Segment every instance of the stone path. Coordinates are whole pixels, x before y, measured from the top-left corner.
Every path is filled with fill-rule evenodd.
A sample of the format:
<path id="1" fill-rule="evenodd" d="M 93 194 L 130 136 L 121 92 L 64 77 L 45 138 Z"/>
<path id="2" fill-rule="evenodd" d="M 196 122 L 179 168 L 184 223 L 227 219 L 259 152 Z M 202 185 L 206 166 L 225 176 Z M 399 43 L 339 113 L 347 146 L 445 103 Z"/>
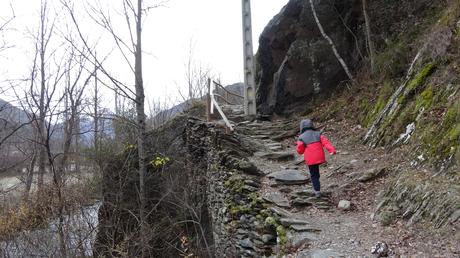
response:
<path id="1" fill-rule="evenodd" d="M 226 112 L 231 111 L 230 120 L 235 121 L 236 133 L 247 140 L 257 151 L 249 160 L 261 171 L 259 193 L 268 207 L 286 231 L 282 245 L 278 234 L 277 245 L 273 247 L 274 257 L 319 257 L 373 257 L 370 250 L 377 243 L 381 241 L 397 243 L 409 231 L 403 227 L 384 227 L 371 219 L 376 195 L 382 188 L 387 174 L 396 169 L 397 165 L 391 162 L 392 158 L 382 149 L 370 149 L 360 144 L 359 136 L 364 133 L 363 129 L 334 121 L 325 128 L 324 133 L 336 147 L 338 155 L 332 157 L 327 155 L 328 163 L 320 167 L 323 197 L 319 198 L 314 197 L 310 182 L 308 169 L 303 163 L 303 157 L 295 154 L 295 141 L 299 119 L 272 121 L 245 121 L 241 118 L 243 110 L 235 111 L 228 107 Z M 247 245 L 247 257 L 265 257 Z M 421 252 L 430 253 L 430 246 L 422 243 L 416 243 Z M 270 236 L 266 236 L 267 243 L 273 240 Z"/>

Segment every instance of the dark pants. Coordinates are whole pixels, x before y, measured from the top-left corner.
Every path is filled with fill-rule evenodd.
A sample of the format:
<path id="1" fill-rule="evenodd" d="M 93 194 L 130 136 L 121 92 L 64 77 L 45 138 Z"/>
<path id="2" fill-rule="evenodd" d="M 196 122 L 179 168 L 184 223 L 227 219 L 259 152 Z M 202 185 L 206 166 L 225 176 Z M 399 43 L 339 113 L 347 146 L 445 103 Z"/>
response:
<path id="1" fill-rule="evenodd" d="M 308 165 L 309 169 L 312 183 L 315 191 L 320 191 L 320 180 L 319 165 Z"/>

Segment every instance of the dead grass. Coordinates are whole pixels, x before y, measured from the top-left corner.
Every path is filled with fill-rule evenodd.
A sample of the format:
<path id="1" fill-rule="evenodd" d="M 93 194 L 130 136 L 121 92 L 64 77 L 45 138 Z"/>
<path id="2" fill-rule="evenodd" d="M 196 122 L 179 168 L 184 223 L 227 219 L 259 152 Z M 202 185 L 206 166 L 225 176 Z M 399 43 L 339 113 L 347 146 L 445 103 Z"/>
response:
<path id="1" fill-rule="evenodd" d="M 40 198 L 35 192 L 28 200 L 22 200 L 16 203 L 0 203 L 0 241 L 10 239 L 20 232 L 27 230 L 33 230 L 46 226 L 49 220 L 56 217 L 60 208 L 67 214 L 85 205 L 94 203 L 99 196 L 97 182 L 89 181 L 66 186 L 62 190 L 62 198 L 59 199 L 55 188 L 51 185 L 46 185 Z"/>

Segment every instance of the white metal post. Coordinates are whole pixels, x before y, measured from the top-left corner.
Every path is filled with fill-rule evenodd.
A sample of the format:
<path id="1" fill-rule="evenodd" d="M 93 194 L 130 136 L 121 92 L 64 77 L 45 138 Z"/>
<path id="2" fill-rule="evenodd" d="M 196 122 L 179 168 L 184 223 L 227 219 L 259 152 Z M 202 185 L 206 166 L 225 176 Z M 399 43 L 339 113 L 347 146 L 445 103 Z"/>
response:
<path id="1" fill-rule="evenodd" d="M 242 0 L 242 13 L 243 37 L 244 59 L 244 107 L 245 115 L 256 115 L 256 97 L 255 80 L 254 75 L 255 75 L 252 33 L 251 8 L 250 0 Z"/>

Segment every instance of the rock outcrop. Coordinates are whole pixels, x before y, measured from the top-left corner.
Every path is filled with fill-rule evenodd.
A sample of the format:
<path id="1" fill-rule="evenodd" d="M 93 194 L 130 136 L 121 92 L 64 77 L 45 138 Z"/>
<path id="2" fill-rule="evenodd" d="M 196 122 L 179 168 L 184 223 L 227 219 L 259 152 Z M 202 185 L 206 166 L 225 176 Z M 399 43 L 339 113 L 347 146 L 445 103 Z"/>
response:
<path id="1" fill-rule="evenodd" d="M 260 113 L 268 114 L 273 112 L 280 113 L 290 108 L 290 104 L 308 100 L 313 94 L 330 90 L 349 78 L 346 74 L 335 56 L 331 47 L 321 34 L 316 23 L 308 0 L 291 0 L 278 15 L 273 18 L 260 36 L 256 67 L 257 97 L 258 109 Z M 357 32 L 359 26 L 360 8 L 359 1 L 322 1 L 314 0 L 314 5 L 320 21 L 326 33 L 333 41 L 339 53 L 348 65 L 353 68 L 357 62 L 358 56 L 356 47 L 358 43 L 353 35 Z"/>

